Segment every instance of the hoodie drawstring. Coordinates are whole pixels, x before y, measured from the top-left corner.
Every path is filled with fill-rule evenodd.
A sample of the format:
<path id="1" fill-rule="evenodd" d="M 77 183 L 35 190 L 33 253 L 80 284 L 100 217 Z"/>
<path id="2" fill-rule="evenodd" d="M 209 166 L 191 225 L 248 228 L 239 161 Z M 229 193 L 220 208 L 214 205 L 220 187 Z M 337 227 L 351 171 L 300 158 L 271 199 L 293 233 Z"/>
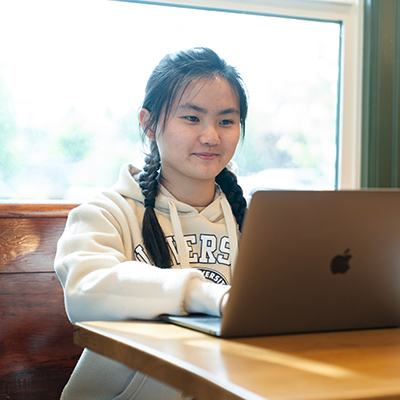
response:
<path id="1" fill-rule="evenodd" d="M 190 264 L 188 250 L 184 237 L 181 225 L 176 206 L 172 200 L 168 200 L 170 212 L 171 221 L 176 243 L 179 256 L 180 268 L 186 268 L 190 267 Z"/>

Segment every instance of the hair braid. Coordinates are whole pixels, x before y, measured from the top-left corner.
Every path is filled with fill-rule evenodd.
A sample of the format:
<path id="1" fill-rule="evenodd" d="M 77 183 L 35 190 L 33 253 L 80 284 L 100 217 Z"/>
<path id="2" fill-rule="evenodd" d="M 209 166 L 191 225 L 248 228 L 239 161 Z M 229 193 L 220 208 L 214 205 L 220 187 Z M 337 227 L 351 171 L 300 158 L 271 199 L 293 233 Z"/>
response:
<path id="1" fill-rule="evenodd" d="M 239 227 L 240 232 L 241 231 L 246 210 L 247 204 L 246 200 L 243 195 L 243 191 L 239 184 L 238 184 L 236 176 L 230 171 L 226 167 L 216 176 L 216 181 L 227 198 L 227 199 L 231 206 L 233 214 L 235 217 Z"/>
<path id="2" fill-rule="evenodd" d="M 139 184 L 142 190 L 142 193 L 145 199 L 145 210 L 143 218 L 142 229 L 143 242 L 150 257 L 155 265 L 161 268 L 171 268 L 171 257 L 164 233 L 161 227 L 154 211 L 155 199 L 158 193 L 160 162 L 160 158 L 157 145 L 154 140 L 151 145 L 151 153 L 146 156 L 143 171 L 139 177 Z"/>

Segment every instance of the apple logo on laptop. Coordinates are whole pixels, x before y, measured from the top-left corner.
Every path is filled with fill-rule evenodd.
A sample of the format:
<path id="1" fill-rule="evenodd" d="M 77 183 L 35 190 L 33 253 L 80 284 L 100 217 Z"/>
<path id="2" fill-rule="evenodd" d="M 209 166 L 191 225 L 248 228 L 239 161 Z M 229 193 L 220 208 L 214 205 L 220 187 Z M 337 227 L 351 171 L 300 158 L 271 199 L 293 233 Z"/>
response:
<path id="1" fill-rule="evenodd" d="M 332 259 L 331 264 L 331 270 L 333 274 L 342 274 L 346 273 L 349 269 L 350 268 L 349 263 L 350 258 L 352 257 L 350 254 L 350 248 L 346 249 L 343 255 L 337 255 Z"/>

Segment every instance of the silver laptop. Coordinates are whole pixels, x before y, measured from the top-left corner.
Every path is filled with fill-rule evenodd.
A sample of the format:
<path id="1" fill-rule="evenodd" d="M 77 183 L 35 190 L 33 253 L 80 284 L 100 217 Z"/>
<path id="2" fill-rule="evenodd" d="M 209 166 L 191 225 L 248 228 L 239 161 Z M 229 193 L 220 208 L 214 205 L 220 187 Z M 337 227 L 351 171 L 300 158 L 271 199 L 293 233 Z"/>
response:
<path id="1" fill-rule="evenodd" d="M 400 190 L 361 190 L 357 191 L 257 191 L 253 196 L 245 219 L 238 256 L 234 270 L 229 300 L 222 318 L 193 315 L 182 317 L 167 316 L 168 321 L 220 337 L 234 337 L 387 327 L 400 326 Z"/>

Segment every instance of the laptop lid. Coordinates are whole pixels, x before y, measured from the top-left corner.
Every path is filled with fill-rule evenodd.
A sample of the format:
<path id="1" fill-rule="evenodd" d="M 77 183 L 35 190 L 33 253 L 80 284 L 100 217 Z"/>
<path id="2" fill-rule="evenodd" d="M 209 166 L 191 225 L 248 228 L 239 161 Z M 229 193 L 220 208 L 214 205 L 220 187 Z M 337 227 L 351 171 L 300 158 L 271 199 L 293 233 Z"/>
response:
<path id="1" fill-rule="evenodd" d="M 362 190 L 358 191 L 258 191 L 253 196 L 245 221 L 228 304 L 221 322 L 221 336 L 243 336 L 398 326 L 400 322 L 400 190 Z"/>

